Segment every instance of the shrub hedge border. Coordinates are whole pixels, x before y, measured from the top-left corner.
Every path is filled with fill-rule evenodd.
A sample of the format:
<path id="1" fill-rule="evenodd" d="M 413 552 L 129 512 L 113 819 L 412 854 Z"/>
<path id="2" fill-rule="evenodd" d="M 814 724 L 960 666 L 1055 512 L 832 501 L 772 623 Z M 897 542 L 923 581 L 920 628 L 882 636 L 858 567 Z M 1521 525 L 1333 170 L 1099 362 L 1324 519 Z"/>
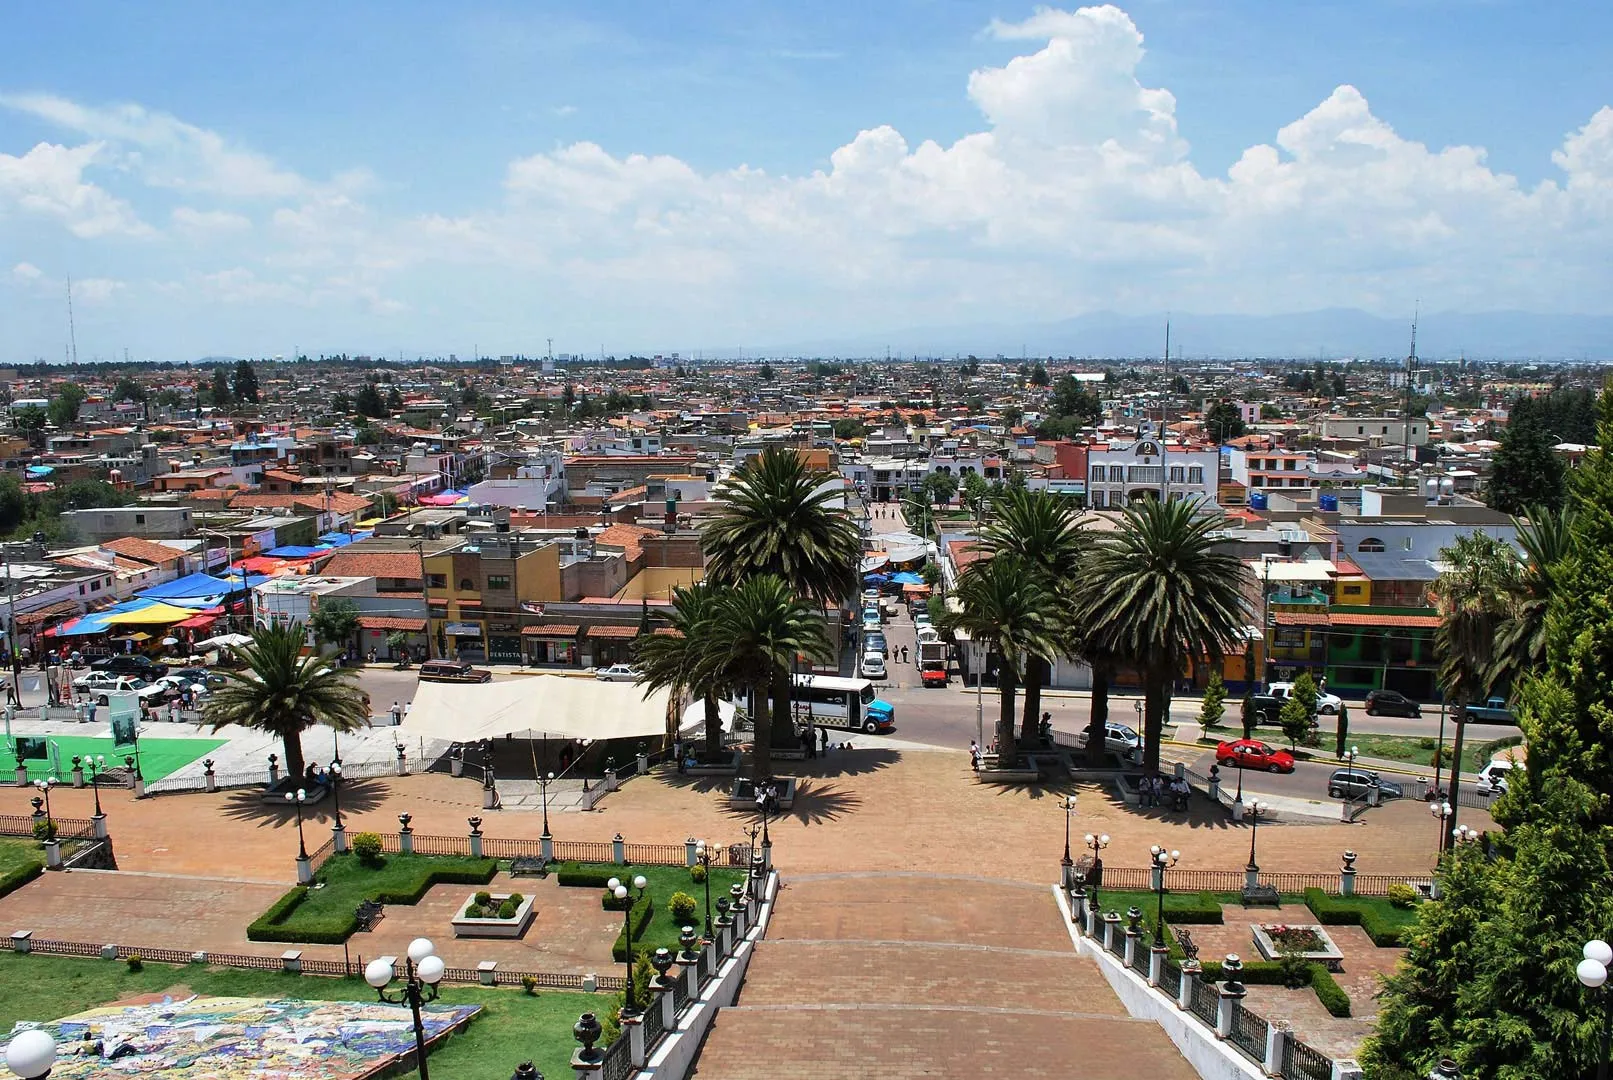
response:
<path id="1" fill-rule="evenodd" d="M 287 928 L 281 924 L 305 901 L 309 890 L 303 886 L 297 886 L 277 900 L 274 904 L 248 926 L 247 935 L 249 940 L 312 944 L 342 944 L 358 930 L 358 920 L 353 912 L 342 913 L 335 929 L 305 929 Z M 441 867 L 428 870 L 417 888 L 409 892 L 378 891 L 366 894 L 365 898 L 386 905 L 415 906 L 433 886 L 440 884 L 484 885 L 491 881 L 498 871 L 498 860 L 483 858 L 480 870 Z"/>
<path id="2" fill-rule="evenodd" d="M 0 897 L 5 896 L 40 876 L 44 870 L 44 864 L 40 862 L 26 866 L 18 867 L 0 877 Z"/>
<path id="3" fill-rule="evenodd" d="M 1349 997 L 1322 963 L 1310 962 L 1309 984 L 1324 1008 L 1334 1017 L 1347 1017 L 1351 1015 Z M 1245 984 L 1264 985 L 1283 985 L 1286 979 L 1281 965 L 1273 961 L 1245 961 L 1238 979 Z M 1202 977 L 1207 981 L 1221 982 L 1224 978 L 1222 961 L 1203 961 L 1202 966 Z"/>
<path id="4" fill-rule="evenodd" d="M 1304 895 L 1306 904 L 1323 925 L 1360 925 L 1377 947 L 1401 947 L 1404 943 L 1404 936 L 1411 928 L 1386 925 L 1375 911 L 1367 907 L 1354 907 L 1347 898 L 1331 897 L 1318 888 L 1306 889 Z"/>
<path id="5" fill-rule="evenodd" d="M 642 937 L 654 910 L 653 898 L 647 894 L 634 904 L 629 920 L 634 940 Z M 612 946 L 612 957 L 617 962 L 626 962 L 627 956 L 625 930 L 618 933 Z"/>

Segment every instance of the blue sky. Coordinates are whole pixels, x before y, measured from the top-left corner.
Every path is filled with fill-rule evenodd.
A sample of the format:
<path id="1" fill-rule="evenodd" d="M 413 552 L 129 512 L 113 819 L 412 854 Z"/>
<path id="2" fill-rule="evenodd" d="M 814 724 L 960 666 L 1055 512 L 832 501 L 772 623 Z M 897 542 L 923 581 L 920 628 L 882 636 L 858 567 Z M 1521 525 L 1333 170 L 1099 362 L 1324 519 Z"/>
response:
<path id="1" fill-rule="evenodd" d="M 7 12 L 0 62 L 0 361 L 62 356 L 64 277 L 74 277 L 80 355 L 180 358 L 208 353 L 528 351 L 661 350 L 778 343 L 930 325 L 1051 320 L 1094 310 L 1276 313 L 1343 305 L 1396 315 L 1416 296 L 1430 309 L 1610 312 L 1607 247 L 1613 227 L 1613 82 L 1604 59 L 1613 7 L 1478 0 L 1363 0 L 1357 3 L 1154 0 L 1090 9 L 895 0 L 878 4 L 313 5 L 23 5 Z"/>

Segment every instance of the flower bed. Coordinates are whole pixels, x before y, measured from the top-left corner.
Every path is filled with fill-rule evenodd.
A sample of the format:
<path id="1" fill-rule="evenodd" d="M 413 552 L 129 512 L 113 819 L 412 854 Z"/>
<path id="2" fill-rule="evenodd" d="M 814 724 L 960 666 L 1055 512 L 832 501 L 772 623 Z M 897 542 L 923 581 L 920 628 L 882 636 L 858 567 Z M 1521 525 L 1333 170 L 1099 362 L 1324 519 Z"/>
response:
<path id="1" fill-rule="evenodd" d="M 478 893 L 468 898 L 451 921 L 455 937 L 518 938 L 522 936 L 535 917 L 534 898 L 518 894 Z"/>
<path id="2" fill-rule="evenodd" d="M 1285 954 L 1298 956 L 1304 959 L 1321 962 L 1331 971 L 1341 970 L 1343 955 L 1321 925 L 1256 924 L 1251 927 L 1256 948 L 1265 960 L 1275 960 Z"/>

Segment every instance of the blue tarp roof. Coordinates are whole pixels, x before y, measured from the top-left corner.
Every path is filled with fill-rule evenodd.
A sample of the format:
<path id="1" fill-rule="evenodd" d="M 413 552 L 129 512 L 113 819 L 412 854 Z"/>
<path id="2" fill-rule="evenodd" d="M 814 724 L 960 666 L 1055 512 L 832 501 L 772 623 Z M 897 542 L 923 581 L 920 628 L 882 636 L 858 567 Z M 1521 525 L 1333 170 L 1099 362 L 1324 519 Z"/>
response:
<path id="1" fill-rule="evenodd" d="M 330 552 L 332 548 L 328 546 L 311 547 L 305 546 L 287 545 L 265 551 L 266 556 L 277 558 L 305 558 Z"/>
<path id="2" fill-rule="evenodd" d="M 56 630 L 56 636 L 80 636 L 97 634 L 107 632 L 110 628 L 109 619 L 114 616 L 150 607 L 162 601 L 151 599 L 132 599 L 115 605 L 102 611 L 83 616 Z"/>
<path id="3" fill-rule="evenodd" d="M 906 571 L 902 571 L 891 575 L 890 581 L 894 583 L 906 585 L 914 585 L 923 583 L 923 578 L 918 574 Z"/>
<path id="4" fill-rule="evenodd" d="M 373 534 L 372 529 L 349 534 L 344 532 L 328 532 L 318 537 L 322 545 L 338 548 L 346 546 L 356 541 L 370 538 Z"/>
<path id="5" fill-rule="evenodd" d="M 143 590 L 138 595 L 144 598 L 168 600 L 177 598 L 219 596 L 244 588 L 240 574 L 232 574 L 231 579 L 227 580 L 204 573 L 194 573 L 185 577 Z"/>

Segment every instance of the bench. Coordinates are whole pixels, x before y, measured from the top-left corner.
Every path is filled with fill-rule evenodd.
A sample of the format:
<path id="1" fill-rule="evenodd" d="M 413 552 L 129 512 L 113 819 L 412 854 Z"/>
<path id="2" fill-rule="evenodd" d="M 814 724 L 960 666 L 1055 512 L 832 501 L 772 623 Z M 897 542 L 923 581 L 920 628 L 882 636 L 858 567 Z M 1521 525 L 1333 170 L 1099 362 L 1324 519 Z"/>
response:
<path id="1" fill-rule="evenodd" d="M 364 900 L 356 908 L 354 913 L 360 930 L 365 931 L 370 931 L 383 915 L 384 908 L 381 903 L 371 900 Z"/>
<path id="2" fill-rule="evenodd" d="M 510 874 L 515 877 L 530 876 L 542 878 L 546 877 L 548 860 L 540 856 L 520 856 L 511 861 Z"/>
<path id="3" fill-rule="evenodd" d="M 1197 961 L 1200 947 L 1192 939 L 1191 933 L 1186 928 L 1177 928 L 1175 932 L 1177 939 L 1181 946 L 1186 960 Z"/>
<path id="4" fill-rule="evenodd" d="M 1279 891 L 1275 886 L 1267 885 L 1255 885 L 1241 890 L 1241 902 L 1244 907 L 1254 905 L 1281 906 L 1281 901 Z"/>

